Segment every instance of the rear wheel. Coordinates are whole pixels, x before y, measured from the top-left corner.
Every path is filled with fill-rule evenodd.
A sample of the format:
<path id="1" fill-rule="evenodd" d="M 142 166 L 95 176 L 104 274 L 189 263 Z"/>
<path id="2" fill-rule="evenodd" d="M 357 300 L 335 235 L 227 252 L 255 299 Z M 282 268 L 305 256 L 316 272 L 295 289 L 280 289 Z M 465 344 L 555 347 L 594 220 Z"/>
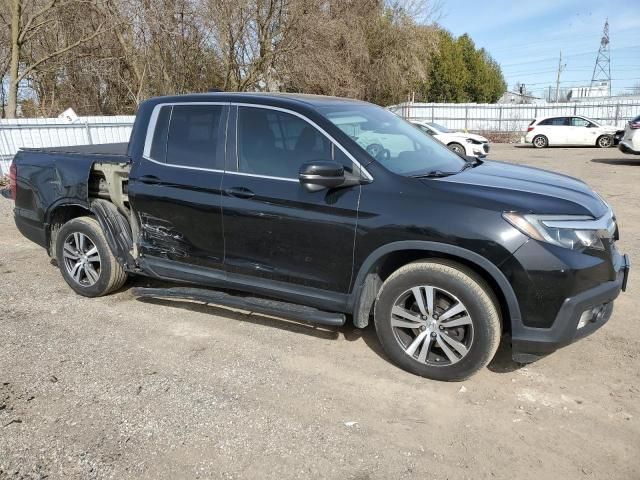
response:
<path id="1" fill-rule="evenodd" d="M 610 135 L 601 135 L 597 140 L 596 145 L 601 148 L 607 148 L 611 147 L 614 143 L 614 138 Z"/>
<path id="2" fill-rule="evenodd" d="M 461 144 L 457 143 L 449 143 L 448 148 L 457 154 L 460 155 L 464 156 L 466 152 L 465 153 L 465 149 Z"/>
<path id="3" fill-rule="evenodd" d="M 91 217 L 80 217 L 71 220 L 62 226 L 57 236 L 56 249 L 56 258 L 63 277 L 69 286 L 80 295 L 94 297 L 105 295 L 121 287 L 126 281 L 127 275 L 109 248 L 101 228 L 97 221 Z"/>
<path id="4" fill-rule="evenodd" d="M 544 148 L 548 147 L 548 140 L 546 136 L 542 135 L 537 135 L 539 136 L 534 137 L 532 143 L 535 148 Z"/>
<path id="5" fill-rule="evenodd" d="M 377 299 L 375 309 L 375 323 L 378 337 L 385 351 L 392 361 L 409 372 L 432 379 L 450 381 L 459 381 L 467 378 L 488 364 L 493 357 L 500 341 L 501 331 L 499 315 L 492 293 L 484 281 L 472 271 L 456 263 L 444 261 L 423 261 L 409 264 L 396 271 L 384 282 Z"/>

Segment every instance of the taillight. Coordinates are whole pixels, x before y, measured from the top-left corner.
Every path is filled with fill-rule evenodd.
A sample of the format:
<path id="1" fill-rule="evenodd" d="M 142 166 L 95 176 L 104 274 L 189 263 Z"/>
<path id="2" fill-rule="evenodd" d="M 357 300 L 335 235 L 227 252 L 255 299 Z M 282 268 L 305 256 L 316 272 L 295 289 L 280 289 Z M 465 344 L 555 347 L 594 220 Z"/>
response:
<path id="1" fill-rule="evenodd" d="M 11 198 L 15 201 L 17 194 L 17 167 L 14 160 L 11 162 L 9 173 L 9 182 Z"/>
<path id="2" fill-rule="evenodd" d="M 533 131 L 535 127 L 531 126 L 529 126 L 527 130 L 527 132 L 529 132 Z"/>
<path id="3" fill-rule="evenodd" d="M 633 121 L 629 121 L 629 125 L 631 129 L 640 129 L 640 120 L 637 120 Z"/>

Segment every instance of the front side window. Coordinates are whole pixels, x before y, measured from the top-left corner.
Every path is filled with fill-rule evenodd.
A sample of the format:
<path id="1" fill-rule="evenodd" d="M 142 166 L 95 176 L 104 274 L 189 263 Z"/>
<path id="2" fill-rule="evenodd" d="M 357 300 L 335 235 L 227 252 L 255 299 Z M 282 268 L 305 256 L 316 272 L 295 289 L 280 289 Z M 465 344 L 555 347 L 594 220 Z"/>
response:
<path id="1" fill-rule="evenodd" d="M 391 112 L 375 105 L 346 103 L 318 107 L 318 111 L 349 136 L 372 157 L 392 172 L 407 176 L 427 175 L 433 172 L 453 173 L 459 171 L 466 164 L 465 160 L 451 151 L 438 141 Z"/>
<path id="2" fill-rule="evenodd" d="M 571 121 L 571 125 L 575 127 L 588 127 L 591 123 L 587 120 L 583 118 L 577 117 L 572 117 Z"/>
<path id="3" fill-rule="evenodd" d="M 311 124 L 299 117 L 285 112 L 255 107 L 239 107 L 237 124 L 238 172 L 274 177 L 296 179 L 303 164 L 311 162 L 332 160 L 342 164 L 347 172 L 354 173 L 354 163 L 324 135 Z"/>

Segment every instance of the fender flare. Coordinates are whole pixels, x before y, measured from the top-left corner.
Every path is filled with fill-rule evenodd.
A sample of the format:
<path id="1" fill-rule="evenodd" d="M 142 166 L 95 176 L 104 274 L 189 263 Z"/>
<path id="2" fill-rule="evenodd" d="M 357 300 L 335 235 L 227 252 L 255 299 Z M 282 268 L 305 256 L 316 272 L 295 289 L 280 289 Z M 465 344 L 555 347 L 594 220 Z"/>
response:
<path id="1" fill-rule="evenodd" d="M 91 202 L 90 209 L 95 215 L 102 229 L 108 244 L 112 252 L 126 271 L 134 271 L 136 268 L 136 263 L 132 254 L 133 246 L 133 238 L 131 226 L 126 218 L 118 209 L 114 204 L 109 201 L 101 199 L 96 199 Z"/>
<path id="2" fill-rule="evenodd" d="M 382 246 L 373 251 L 364 261 L 361 265 L 352 288 L 352 296 L 351 307 L 355 326 L 361 328 L 367 326 L 369 313 L 376 296 L 371 294 L 372 290 L 377 291 L 381 283 L 378 275 L 371 275 L 374 265 L 383 257 L 389 253 L 406 250 L 421 250 L 445 254 L 463 259 L 487 273 L 496 283 L 506 301 L 508 317 L 511 325 L 521 323 L 521 314 L 518 301 L 514 291 L 508 280 L 496 265 L 484 257 L 474 252 L 458 246 L 428 241 L 397 241 Z"/>

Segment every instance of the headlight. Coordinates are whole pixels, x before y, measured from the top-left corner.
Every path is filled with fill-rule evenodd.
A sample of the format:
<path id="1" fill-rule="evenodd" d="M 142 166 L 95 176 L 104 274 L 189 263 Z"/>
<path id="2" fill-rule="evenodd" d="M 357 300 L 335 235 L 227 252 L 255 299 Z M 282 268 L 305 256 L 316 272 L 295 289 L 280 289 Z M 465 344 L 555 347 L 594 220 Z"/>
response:
<path id="1" fill-rule="evenodd" d="M 534 239 L 574 250 L 589 248 L 604 250 L 602 239 L 612 238 L 616 228 L 615 221 L 611 210 L 606 215 L 597 220 L 587 216 L 568 216 L 521 214 L 512 212 L 504 213 L 502 217 L 523 233 Z"/>
<path id="2" fill-rule="evenodd" d="M 476 144 L 480 144 L 483 142 L 477 141 L 476 140 L 469 138 L 467 138 L 465 139 L 467 143 Z"/>

